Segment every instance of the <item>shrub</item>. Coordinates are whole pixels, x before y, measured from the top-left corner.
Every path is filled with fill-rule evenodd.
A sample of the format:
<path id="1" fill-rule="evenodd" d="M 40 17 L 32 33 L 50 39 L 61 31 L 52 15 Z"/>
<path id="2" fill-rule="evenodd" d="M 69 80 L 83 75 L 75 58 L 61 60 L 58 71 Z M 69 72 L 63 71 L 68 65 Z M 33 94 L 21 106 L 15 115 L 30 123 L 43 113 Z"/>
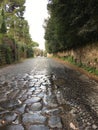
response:
<path id="1" fill-rule="evenodd" d="M 29 58 L 34 56 L 33 51 L 34 50 L 30 47 L 27 47 L 27 57 Z"/>
<path id="2" fill-rule="evenodd" d="M 6 53 L 5 57 L 6 61 L 7 64 L 11 64 L 12 62 L 12 52 L 10 47 L 8 45 L 5 49 L 5 55 Z"/>

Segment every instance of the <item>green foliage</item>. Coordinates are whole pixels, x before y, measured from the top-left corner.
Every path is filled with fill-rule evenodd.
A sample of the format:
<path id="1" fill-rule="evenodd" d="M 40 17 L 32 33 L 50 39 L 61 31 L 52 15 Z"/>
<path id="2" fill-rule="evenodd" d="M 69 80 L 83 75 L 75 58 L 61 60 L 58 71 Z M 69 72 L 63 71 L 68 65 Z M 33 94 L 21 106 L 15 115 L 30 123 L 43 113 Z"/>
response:
<path id="1" fill-rule="evenodd" d="M 28 22 L 24 19 L 23 14 L 24 16 L 25 6 L 24 7 L 25 0 L 2 0 L 0 4 L 0 66 L 1 64 L 2 57 L 4 57 L 4 61 L 8 64 L 9 64 L 16 61 L 20 60 L 21 58 L 32 57 L 34 53 L 33 51 L 33 47 L 38 46 L 38 43 L 32 41 L 31 37 L 29 33 L 29 27 Z"/>
<path id="2" fill-rule="evenodd" d="M 14 12 L 15 13 L 17 17 L 23 18 L 23 16 L 25 8 L 24 6 L 25 0 L 10 0 L 9 2 L 8 0 L 6 4 L 9 5 L 4 7 L 6 7 L 6 11 L 9 13 L 13 13 Z"/>
<path id="3" fill-rule="evenodd" d="M 47 6 L 49 14 L 50 14 L 49 18 L 46 20 L 45 21 L 45 34 L 46 44 L 46 48 L 48 52 L 52 53 L 65 50 L 68 49 L 74 48 L 78 48 L 82 46 L 84 46 L 89 43 L 90 44 L 93 42 L 98 41 L 98 35 L 97 37 L 98 31 L 98 1 L 96 0 L 81 0 L 83 1 L 75 0 L 50 0 Z"/>
<path id="4" fill-rule="evenodd" d="M 4 34 L 7 32 L 5 20 L 5 15 L 4 10 L 3 8 L 1 14 L 2 18 L 2 22 L 0 32 Z"/>
<path id="5" fill-rule="evenodd" d="M 92 73 L 96 75 L 98 75 L 98 70 L 94 67 L 89 66 L 82 63 L 77 63 L 73 57 L 71 56 L 67 56 L 65 57 L 61 57 L 62 60 L 70 62 L 70 63 L 75 65 L 84 69 L 90 73 Z"/>
<path id="6" fill-rule="evenodd" d="M 6 33 L 6 27 L 5 22 L 3 22 L 1 28 L 1 33 Z"/>
<path id="7" fill-rule="evenodd" d="M 2 7 L 1 5 L 2 11 L 1 13 L 3 18 L 1 18 L 2 22 L 1 33 L 5 33 L 7 32 L 7 35 L 14 38 L 17 42 L 20 42 L 26 44 L 30 44 L 32 41 L 31 37 L 29 33 L 29 26 L 27 22 L 24 18 L 23 15 L 24 15 L 25 7 L 24 5 L 25 1 L 26 0 L 4 0 L 4 2 L 2 2 Z M 6 24 L 5 22 L 6 20 Z M 6 29 L 7 26 L 7 30 Z"/>
<path id="8" fill-rule="evenodd" d="M 11 58 L 12 54 L 11 49 L 8 45 L 8 48 L 7 46 L 5 52 L 6 56 L 5 59 L 6 57 L 6 62 L 7 64 L 11 64 L 12 62 L 12 56 Z"/>
<path id="9" fill-rule="evenodd" d="M 34 56 L 34 53 L 32 48 L 31 47 L 27 47 L 27 57 L 29 58 Z"/>
<path id="10" fill-rule="evenodd" d="M 38 47 L 39 45 L 37 42 L 33 41 L 32 41 L 30 45 L 30 46 L 34 47 Z"/>
<path id="11" fill-rule="evenodd" d="M 12 55 L 13 57 L 12 52 L 11 46 L 8 45 L 4 43 L 5 44 L 0 44 L 0 60 L 1 64 L 0 62 L 1 65 L 3 61 L 4 62 L 8 64 L 12 63 L 13 59 Z"/>

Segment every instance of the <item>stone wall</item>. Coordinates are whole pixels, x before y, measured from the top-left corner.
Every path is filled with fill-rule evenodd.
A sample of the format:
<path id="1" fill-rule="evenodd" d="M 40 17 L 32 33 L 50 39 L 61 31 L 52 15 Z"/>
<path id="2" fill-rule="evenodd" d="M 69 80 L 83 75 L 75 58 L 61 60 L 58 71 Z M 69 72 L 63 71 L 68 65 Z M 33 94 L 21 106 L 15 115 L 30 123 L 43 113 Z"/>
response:
<path id="1" fill-rule="evenodd" d="M 98 70 L 98 43 L 94 44 L 93 44 L 85 46 L 85 47 L 73 50 L 67 51 L 60 53 L 62 52 L 58 52 L 57 54 L 59 57 L 66 56 L 64 57 L 69 56 L 73 56 L 73 57 L 76 61 L 76 62 L 80 63 L 78 62 L 83 62 L 81 63 L 85 64 L 89 66 L 96 67 Z"/>

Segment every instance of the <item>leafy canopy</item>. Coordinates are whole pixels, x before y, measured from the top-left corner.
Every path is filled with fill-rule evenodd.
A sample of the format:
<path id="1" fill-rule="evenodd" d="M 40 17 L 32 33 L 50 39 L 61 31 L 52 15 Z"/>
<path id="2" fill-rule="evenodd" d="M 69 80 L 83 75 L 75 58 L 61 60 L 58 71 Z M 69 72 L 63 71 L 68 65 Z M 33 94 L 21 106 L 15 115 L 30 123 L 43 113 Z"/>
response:
<path id="1" fill-rule="evenodd" d="M 46 47 L 47 51 L 52 53 L 65 50 L 67 49 L 76 48 L 80 47 L 92 42 L 98 41 L 98 35 L 97 37 L 98 31 L 98 0 L 49 0 L 49 2 L 47 6 L 48 11 L 50 16 L 49 17 L 46 21 L 45 19 L 45 33 Z"/>

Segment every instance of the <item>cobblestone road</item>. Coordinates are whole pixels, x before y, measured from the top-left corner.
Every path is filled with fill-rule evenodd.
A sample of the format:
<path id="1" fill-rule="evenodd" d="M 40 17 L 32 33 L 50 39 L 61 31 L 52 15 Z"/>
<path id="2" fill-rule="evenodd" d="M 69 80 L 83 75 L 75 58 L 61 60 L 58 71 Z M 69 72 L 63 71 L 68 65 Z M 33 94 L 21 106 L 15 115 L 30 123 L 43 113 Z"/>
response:
<path id="1" fill-rule="evenodd" d="M 39 58 L 25 60 L 24 62 L 19 64 L 13 65 L 0 69 L 0 130 L 98 130 L 98 83 L 90 79 L 83 74 L 70 68 L 69 66 L 61 64 L 56 61 L 52 60 L 53 59 L 39 57 Z"/>

